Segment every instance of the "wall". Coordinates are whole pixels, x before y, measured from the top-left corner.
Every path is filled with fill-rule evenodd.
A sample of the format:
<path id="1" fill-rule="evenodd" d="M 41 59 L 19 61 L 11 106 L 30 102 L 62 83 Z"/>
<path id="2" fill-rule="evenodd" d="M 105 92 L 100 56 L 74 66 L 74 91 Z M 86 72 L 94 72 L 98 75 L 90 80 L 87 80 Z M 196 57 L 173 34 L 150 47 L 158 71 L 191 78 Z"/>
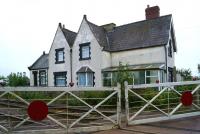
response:
<path id="1" fill-rule="evenodd" d="M 56 33 L 51 47 L 49 53 L 49 63 L 48 80 L 48 86 L 54 86 L 54 74 L 52 73 L 56 72 L 60 72 L 67 71 L 67 86 L 71 80 L 70 65 L 70 48 L 62 31 L 60 27 L 58 26 L 57 32 Z M 59 49 L 60 48 L 64 48 L 64 52 L 65 52 L 64 56 L 65 58 L 64 57 L 65 62 L 60 64 L 55 64 L 55 49 Z"/>
<path id="2" fill-rule="evenodd" d="M 120 61 L 124 64 L 134 65 L 141 64 L 159 63 L 165 63 L 165 51 L 164 46 L 160 46 L 156 47 L 146 48 L 141 49 L 131 50 L 128 51 L 114 52 L 111 54 L 112 58 L 112 66 L 118 66 Z"/>
<path id="3" fill-rule="evenodd" d="M 96 39 L 91 31 L 87 22 L 84 18 L 79 29 L 79 31 L 76 38 L 73 46 L 72 59 L 72 65 L 73 81 L 76 87 L 77 85 L 77 76 L 76 72 L 83 66 L 87 66 L 95 72 L 95 80 L 94 78 L 95 85 L 93 86 L 97 87 L 101 87 L 102 86 L 101 79 L 101 67 L 104 66 L 108 66 L 106 65 L 102 65 L 102 60 L 106 60 L 107 59 L 102 59 L 102 55 L 104 55 L 104 57 L 107 57 L 107 55 L 110 55 L 106 53 L 102 54 L 102 48 L 98 43 Z M 92 59 L 88 60 L 79 61 L 79 44 L 85 43 L 89 42 L 90 42 L 91 52 L 91 58 Z M 108 64 L 110 63 L 106 63 L 104 64 Z"/>

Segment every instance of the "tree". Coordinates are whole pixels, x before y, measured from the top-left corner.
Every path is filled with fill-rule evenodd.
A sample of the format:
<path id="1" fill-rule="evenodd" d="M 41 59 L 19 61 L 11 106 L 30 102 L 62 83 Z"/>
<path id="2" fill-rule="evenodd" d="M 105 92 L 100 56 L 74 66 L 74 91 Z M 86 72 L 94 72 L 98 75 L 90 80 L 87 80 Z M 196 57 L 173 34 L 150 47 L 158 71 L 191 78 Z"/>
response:
<path id="1" fill-rule="evenodd" d="M 177 69 L 177 73 L 178 73 L 182 76 L 185 81 L 188 80 L 192 80 L 192 73 L 190 69 Z"/>
<path id="2" fill-rule="evenodd" d="M 0 80 L 5 80 L 7 78 L 5 77 L 0 75 Z"/>
<path id="3" fill-rule="evenodd" d="M 124 82 L 127 81 L 128 81 L 128 82 L 132 80 L 132 76 L 129 69 L 128 64 L 124 65 L 123 66 L 122 62 L 119 62 L 119 66 L 116 74 L 116 81 L 121 84 L 121 87 L 124 87 Z"/>
<path id="4" fill-rule="evenodd" d="M 8 80 L 8 85 L 11 86 L 28 86 L 29 84 L 29 78 L 27 77 L 25 72 L 23 73 L 19 72 L 21 73 L 18 72 L 17 74 L 15 73 L 11 73 L 11 74 L 7 76 Z"/>
<path id="5" fill-rule="evenodd" d="M 121 100 L 122 104 L 125 104 L 125 91 L 124 82 L 126 81 L 128 82 L 133 80 L 132 75 L 129 69 L 128 64 L 124 65 L 123 66 L 122 62 L 119 62 L 119 66 L 117 71 L 116 74 L 115 78 L 115 82 L 118 82 L 121 86 Z M 122 105 L 123 108 L 125 105 Z"/>

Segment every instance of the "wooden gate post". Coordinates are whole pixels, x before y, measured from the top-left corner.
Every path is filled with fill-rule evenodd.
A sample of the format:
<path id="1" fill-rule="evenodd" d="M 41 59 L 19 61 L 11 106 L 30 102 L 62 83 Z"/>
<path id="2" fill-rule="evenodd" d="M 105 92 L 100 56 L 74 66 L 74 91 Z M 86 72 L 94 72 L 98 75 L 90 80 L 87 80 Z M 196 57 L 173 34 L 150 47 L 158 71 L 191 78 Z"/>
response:
<path id="1" fill-rule="evenodd" d="M 119 128 L 121 128 L 121 86 L 118 82 L 117 84 L 118 95 L 117 98 L 117 123 Z"/>
<path id="2" fill-rule="evenodd" d="M 125 114 L 126 117 L 125 121 L 126 119 L 126 126 L 128 126 L 129 114 L 129 106 L 128 93 L 128 82 L 126 81 L 124 82 L 125 90 L 125 112 L 126 116 Z"/>

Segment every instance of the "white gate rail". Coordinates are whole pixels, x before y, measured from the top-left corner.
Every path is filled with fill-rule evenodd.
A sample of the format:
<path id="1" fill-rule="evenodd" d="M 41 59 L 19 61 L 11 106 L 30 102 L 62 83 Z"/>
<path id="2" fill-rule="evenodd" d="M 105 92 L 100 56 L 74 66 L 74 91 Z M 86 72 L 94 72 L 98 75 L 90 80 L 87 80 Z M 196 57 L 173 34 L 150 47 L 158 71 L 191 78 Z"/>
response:
<path id="1" fill-rule="evenodd" d="M 30 129 L 33 133 L 35 125 L 37 126 L 37 129 L 45 130 L 52 129 L 63 129 L 67 132 L 74 131 L 74 127 L 77 131 L 86 130 L 82 127 L 88 127 L 87 131 L 94 131 L 96 127 L 99 130 L 108 129 L 108 125 L 112 128 L 120 125 L 121 121 L 120 112 L 121 114 L 121 91 L 119 83 L 118 86 L 113 88 L 95 88 L 91 87 L 83 88 L 56 87 L 0 87 L 0 131 L 7 132 L 20 131 L 24 131 L 25 128 L 28 133 Z M 43 121 L 34 121 L 29 117 L 27 113 L 27 109 L 30 103 L 35 100 L 41 100 L 45 102 L 49 109 L 49 112 L 46 119 Z M 33 94 L 37 93 L 37 96 L 31 96 L 32 92 Z M 100 94 L 99 98 L 95 93 Z M 87 95 L 93 92 L 89 97 Z M 44 94 L 44 96 L 40 97 L 41 94 Z M 26 94 L 31 95 L 27 97 Z M 107 101 L 111 101 L 110 103 Z M 82 122 L 82 120 L 86 120 Z"/>
<path id="2" fill-rule="evenodd" d="M 159 83 L 151 84 L 133 85 L 128 85 L 127 81 L 126 83 L 125 81 L 125 97 L 126 117 L 126 121 L 127 125 L 147 123 L 160 121 L 180 118 L 192 116 L 200 115 L 200 104 L 199 95 L 200 85 L 200 81 L 186 81 L 185 82 L 181 82 Z M 189 91 L 192 95 L 192 104 L 189 106 L 184 106 L 181 100 L 182 95 L 185 91 Z"/>

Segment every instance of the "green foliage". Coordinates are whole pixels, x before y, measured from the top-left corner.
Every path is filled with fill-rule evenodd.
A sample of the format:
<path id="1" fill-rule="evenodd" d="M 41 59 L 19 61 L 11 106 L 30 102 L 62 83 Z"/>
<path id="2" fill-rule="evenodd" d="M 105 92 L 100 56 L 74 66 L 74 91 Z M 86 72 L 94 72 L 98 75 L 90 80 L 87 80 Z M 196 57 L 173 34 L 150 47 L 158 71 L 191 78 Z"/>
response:
<path id="1" fill-rule="evenodd" d="M 15 73 L 11 73 L 8 77 L 7 75 L 8 81 L 8 85 L 11 86 L 15 86 L 13 87 L 20 86 L 28 86 L 29 84 L 29 79 L 25 74 L 24 72 L 23 74 L 18 72 L 17 74 Z"/>
<path id="2" fill-rule="evenodd" d="M 116 73 L 116 77 L 115 81 L 121 84 L 121 87 L 124 87 L 124 82 L 127 81 L 131 81 L 132 80 L 132 76 L 129 70 L 128 65 L 129 64 L 123 65 L 122 62 L 119 62 L 119 66 L 117 72 Z"/>
<path id="3" fill-rule="evenodd" d="M 0 80 L 5 80 L 7 78 L 5 77 L 0 75 Z"/>
<path id="4" fill-rule="evenodd" d="M 177 69 L 177 73 L 178 73 L 182 76 L 185 81 L 190 80 L 192 80 L 192 73 L 190 69 Z"/>

